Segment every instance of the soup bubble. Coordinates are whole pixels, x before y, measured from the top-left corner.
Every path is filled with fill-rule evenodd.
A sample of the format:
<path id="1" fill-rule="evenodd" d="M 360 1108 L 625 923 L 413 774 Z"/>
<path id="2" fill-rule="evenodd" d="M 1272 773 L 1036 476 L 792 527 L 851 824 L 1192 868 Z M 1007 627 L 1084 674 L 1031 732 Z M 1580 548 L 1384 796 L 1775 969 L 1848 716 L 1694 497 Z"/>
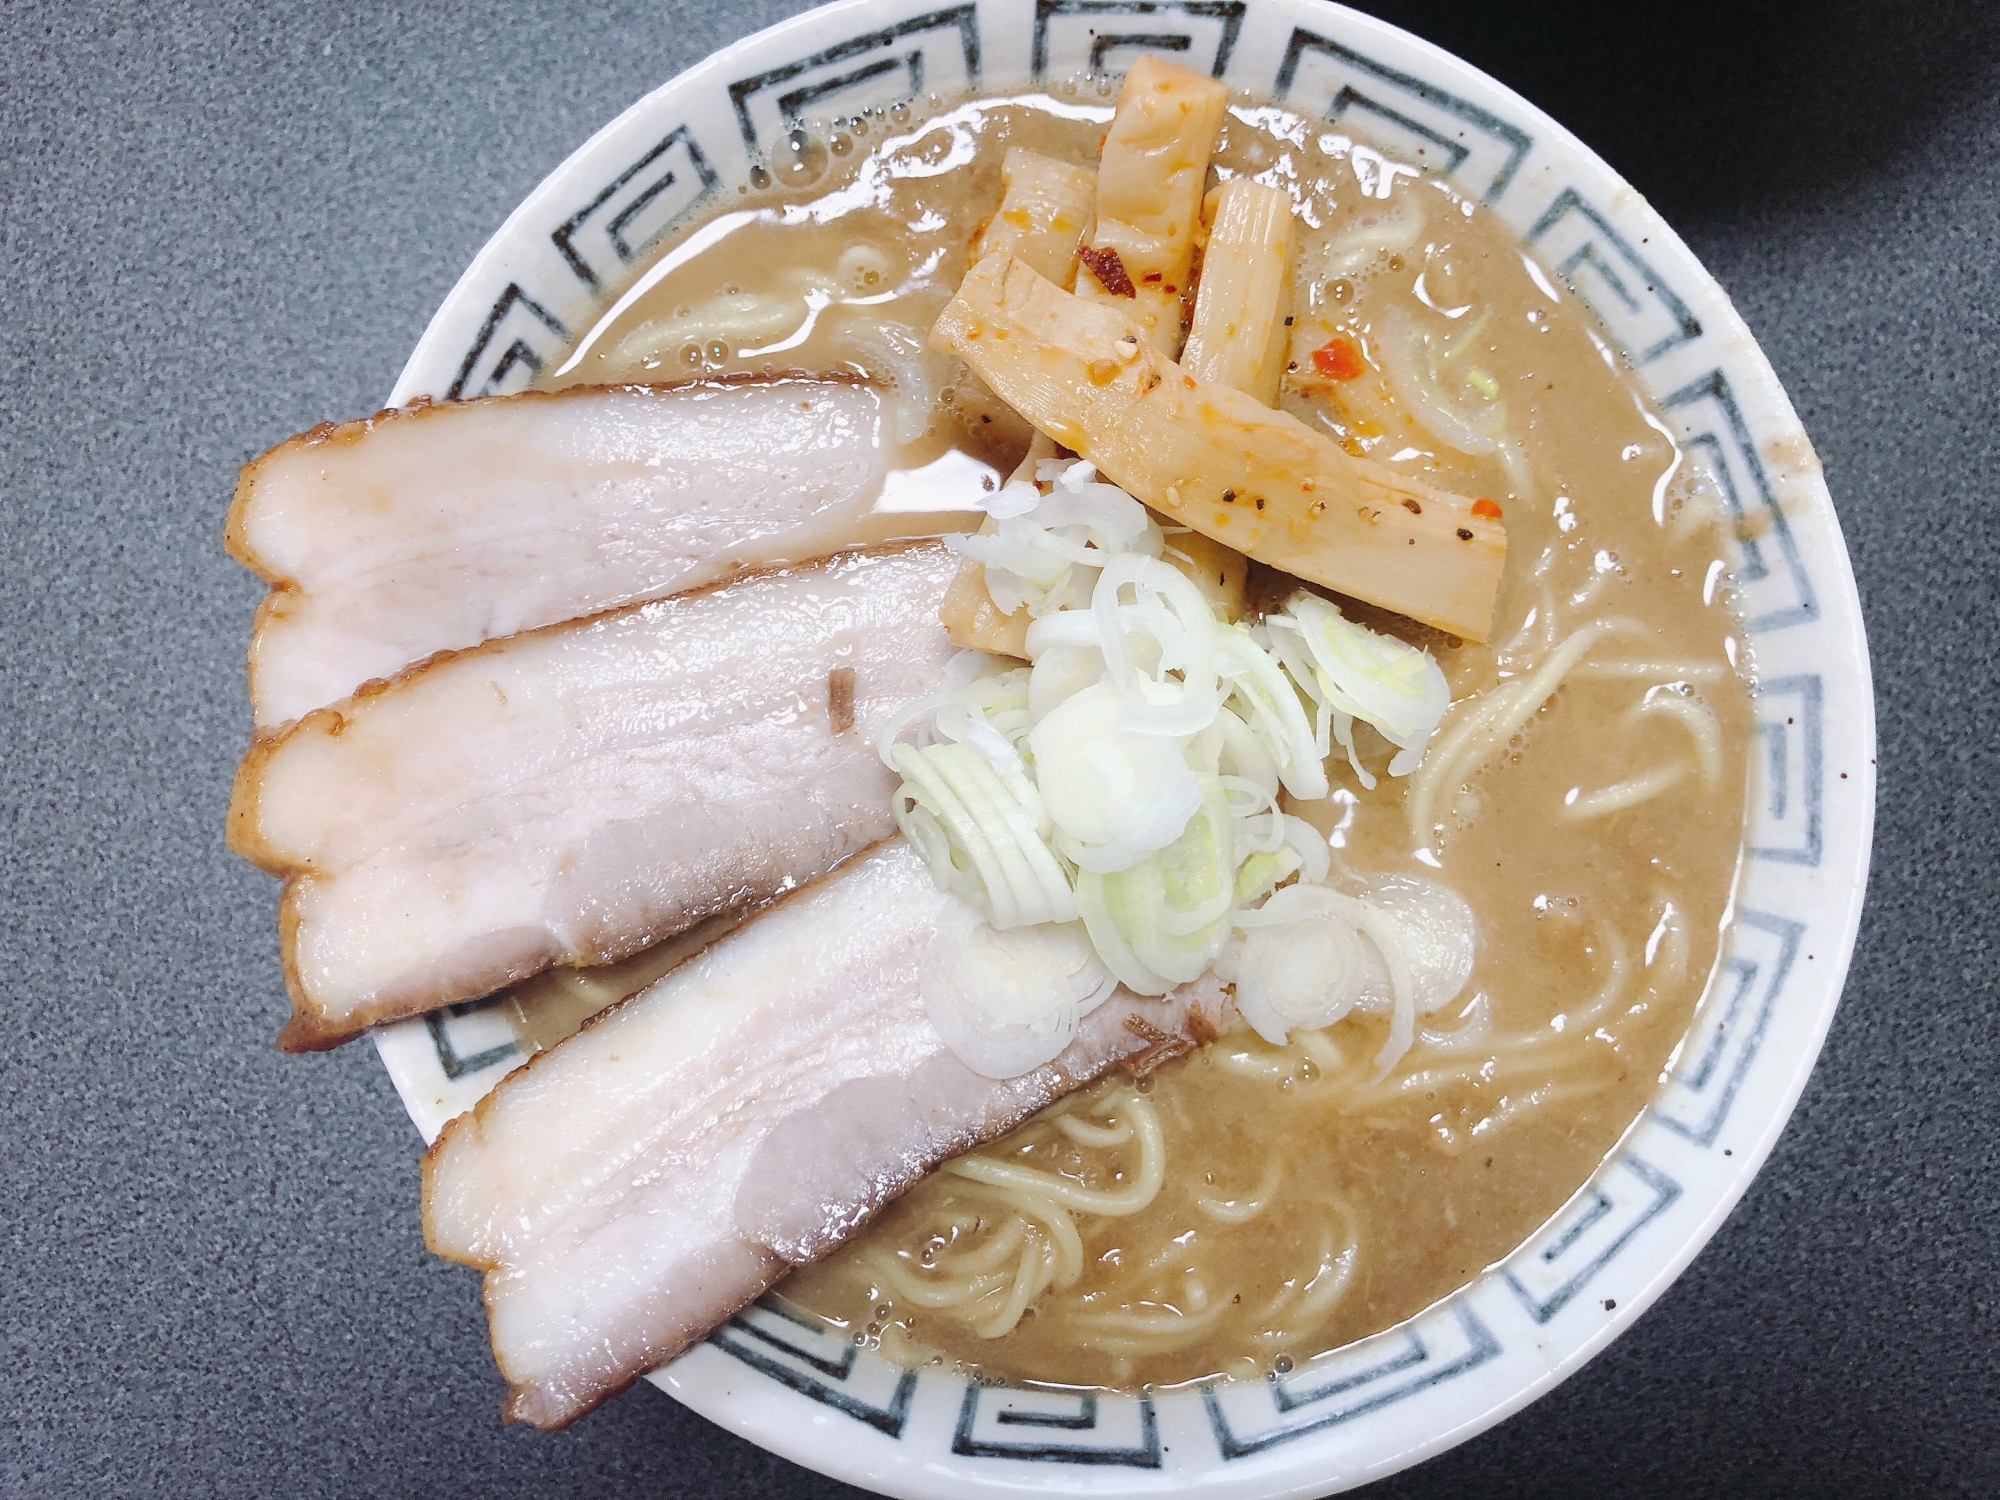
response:
<path id="1" fill-rule="evenodd" d="M 823 175 L 828 165 L 829 155 L 827 147 L 802 128 L 796 128 L 789 132 L 784 141 L 773 154 L 771 173 L 782 185 L 794 187 L 809 185 Z"/>

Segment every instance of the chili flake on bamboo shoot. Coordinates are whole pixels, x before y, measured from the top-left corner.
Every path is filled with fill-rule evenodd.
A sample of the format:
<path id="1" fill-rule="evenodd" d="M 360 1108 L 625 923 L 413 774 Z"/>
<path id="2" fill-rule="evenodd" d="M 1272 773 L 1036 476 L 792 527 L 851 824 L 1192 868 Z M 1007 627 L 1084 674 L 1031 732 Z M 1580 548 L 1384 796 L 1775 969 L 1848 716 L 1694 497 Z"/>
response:
<path id="1" fill-rule="evenodd" d="M 1014 257 L 999 254 L 975 265 L 932 329 L 933 346 L 956 354 L 1039 431 L 1095 463 L 1111 481 L 1168 517 L 1264 563 L 1477 642 L 1488 635 L 1506 550 L 1506 533 L 1497 520 L 1474 513 L 1471 502 L 1352 455 L 1288 414 L 1265 407 L 1249 395 L 1200 380 L 1152 348 L 1139 325 L 1110 302 L 1089 302 L 1061 290 Z"/>

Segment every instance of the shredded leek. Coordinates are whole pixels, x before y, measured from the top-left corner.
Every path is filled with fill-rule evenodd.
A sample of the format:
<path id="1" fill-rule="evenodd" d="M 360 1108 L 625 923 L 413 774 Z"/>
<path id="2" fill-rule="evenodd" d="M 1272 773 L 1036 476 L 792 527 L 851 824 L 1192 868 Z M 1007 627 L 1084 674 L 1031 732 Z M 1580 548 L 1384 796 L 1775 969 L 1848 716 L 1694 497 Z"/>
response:
<path id="1" fill-rule="evenodd" d="M 1123 870 L 1108 873 L 1080 870 L 1076 898 L 1086 927 L 1102 959 L 1126 986 L 1141 994 L 1162 994 L 1205 973 L 1211 966 L 1229 932 L 1227 919 L 1235 903 L 1237 862 L 1230 811 L 1219 778 L 1206 777 L 1197 810 L 1173 844 Z"/>
<path id="2" fill-rule="evenodd" d="M 1074 920 L 1077 914 L 1069 876 L 1046 841 L 1051 828 L 1040 793 L 1019 748 L 1028 730 L 1025 668 L 974 678 L 930 706 L 932 744 L 893 743 L 885 746 L 891 765 L 905 777 L 891 805 L 900 830 L 927 861 L 940 885 L 964 897 L 997 928 Z"/>
<path id="3" fill-rule="evenodd" d="M 1449 690 L 1440 667 L 1428 653 L 1347 620 L 1336 606 L 1303 590 L 1288 599 L 1286 610 L 1269 618 L 1266 625 L 1297 681 L 1329 716 L 1334 740 L 1347 752 L 1349 762 L 1364 787 L 1372 790 L 1376 781 L 1360 761 L 1351 733 L 1354 718 L 1370 723 L 1401 752 L 1388 767 L 1394 777 L 1414 770 L 1449 704 Z M 1295 636 L 1298 650 L 1289 650 Z"/>
<path id="4" fill-rule="evenodd" d="M 1390 1014 L 1389 1060 L 1410 1045 L 1416 1018 L 1457 992 L 1470 965 L 1469 912 L 1449 894 L 1385 888 L 1383 902 L 1328 889 L 1329 847 L 1315 829 L 1281 809 L 1281 794 L 1311 800 L 1329 794 L 1327 759 L 1337 743 L 1363 786 L 1376 785 L 1353 735 L 1358 718 L 1396 747 L 1389 775 L 1414 770 L 1449 701 L 1443 673 L 1429 654 L 1345 618 L 1335 605 L 1302 590 L 1257 626 L 1229 622 L 1183 573 L 1161 560 L 1162 534 L 1145 509 L 1082 462 L 1046 462 L 989 500 L 990 533 L 951 539 L 956 549 L 982 563 L 996 607 L 1029 609 L 1028 668 L 962 652 L 941 688 L 885 730 L 879 749 L 901 779 L 893 804 L 898 825 L 943 887 L 965 898 L 965 920 L 936 936 L 924 979 L 926 1008 L 969 1067 L 1023 1071 L 1057 1055 L 1085 1007 L 1118 982 L 1140 995 L 1162 995 L 1211 969 L 1236 981 L 1242 1014 L 1267 1037 L 1330 1024 L 1353 1009 Z"/>
<path id="5" fill-rule="evenodd" d="M 1096 956 L 1088 936 L 1077 923 L 1029 925 L 999 931 L 961 906 L 940 923 L 920 962 L 920 986 L 929 1018 L 962 1061 L 986 1077 L 1015 1077 L 1055 1058 L 1069 1044 L 1079 1021 L 1112 994 L 1118 981 Z"/>
<path id="6" fill-rule="evenodd" d="M 1048 496 L 1025 481 L 1011 482 L 987 503 L 986 512 L 997 523 L 991 535 L 956 535 L 946 539 L 951 548 L 983 565 L 989 591 L 1001 613 L 1012 614 L 1025 606 L 1035 618 L 1088 601 L 1099 569 L 1112 558 L 1131 555 L 1158 557 L 1164 542 L 1159 528 L 1139 502 L 1110 484 L 1096 482 L 1094 466 L 1080 462 L 1061 467 Z"/>

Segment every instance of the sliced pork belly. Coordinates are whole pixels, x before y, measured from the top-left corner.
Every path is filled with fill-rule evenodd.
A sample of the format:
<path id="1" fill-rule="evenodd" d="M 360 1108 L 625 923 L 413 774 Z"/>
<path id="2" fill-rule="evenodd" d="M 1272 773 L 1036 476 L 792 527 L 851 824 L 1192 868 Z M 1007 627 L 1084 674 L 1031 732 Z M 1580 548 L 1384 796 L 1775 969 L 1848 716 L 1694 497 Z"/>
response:
<path id="1" fill-rule="evenodd" d="M 583 388 L 405 409 L 301 434 L 244 467 L 225 535 L 230 552 L 274 586 L 260 609 L 250 654 L 250 696 L 259 726 L 282 724 L 431 655 L 711 583 L 743 570 L 940 528 L 910 514 L 874 513 L 893 457 L 883 435 L 883 395 L 859 382 L 797 378 L 731 385 Z"/>
<path id="2" fill-rule="evenodd" d="M 827 1252 L 939 1162 L 1002 1134 L 1044 1105 L 1168 1037 L 1205 1041 L 1228 1025 L 1229 999 L 1211 979 L 1155 1001 L 1120 991 L 1084 1020 L 1074 1041 L 1053 1063 L 1004 1083 L 978 1076 L 956 1059 L 927 1019 L 918 992 L 918 960 L 947 902 L 916 855 L 897 839 L 756 918 L 519 1071 L 442 1133 L 424 1162 L 426 1240 L 437 1254 L 483 1268 L 492 1337 L 501 1369 L 513 1387 L 505 1415 L 545 1427 L 561 1426 L 687 1347 L 794 1267 Z"/>
<path id="3" fill-rule="evenodd" d="M 617 960 L 718 912 L 754 903 L 811 880 L 890 833 L 893 778 L 877 758 L 872 739 L 884 718 L 934 686 L 952 652 L 937 611 L 956 564 L 941 544 L 925 543 L 858 552 L 511 638 L 440 659 L 254 743 L 238 771 L 228 824 L 232 848 L 288 880 L 281 905 L 281 948 L 295 1013 L 279 1044 L 293 1050 L 332 1046 L 372 1024 L 483 994 L 557 963 L 589 965 Z"/>

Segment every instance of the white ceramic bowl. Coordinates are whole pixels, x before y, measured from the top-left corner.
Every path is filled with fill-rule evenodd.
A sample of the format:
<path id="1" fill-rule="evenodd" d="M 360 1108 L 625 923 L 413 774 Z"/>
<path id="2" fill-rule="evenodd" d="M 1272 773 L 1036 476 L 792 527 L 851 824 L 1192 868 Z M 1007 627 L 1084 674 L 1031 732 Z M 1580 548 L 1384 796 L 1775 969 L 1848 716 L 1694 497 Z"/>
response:
<path id="1" fill-rule="evenodd" d="M 1715 983 L 1665 1088 L 1590 1182 L 1529 1242 L 1466 1289 L 1398 1328 L 1277 1377 L 1146 1397 L 1011 1391 L 934 1369 L 909 1374 L 782 1310 L 754 1307 L 652 1379 L 677 1399 L 757 1444 L 824 1473 L 899 1496 L 956 1499 L 1017 1491 L 1265 1497 L 1324 1494 L 1393 1472 L 1474 1435 L 1553 1387 L 1628 1327 L 1706 1243 L 1772 1148 L 1812 1065 L 1837 1002 L 1861 911 L 1873 817 L 1873 702 L 1857 590 L 1810 443 L 1768 364 L 1721 290 L 1639 195 L 1558 124 L 1501 85 L 1429 44 L 1350 10 L 1306 0 L 843 0 L 739 42 L 653 92 L 599 133 L 544 180 L 479 254 L 434 318 L 389 399 L 517 390 L 590 324 L 659 237 L 720 205 L 799 112 L 824 119 L 926 92 L 1006 91 L 1123 63 L 1148 48 L 1366 135 L 1386 151 L 1439 170 L 1498 212 L 1589 306 L 1742 522 L 1734 561 L 1758 676 L 1759 779 L 1737 918 Z M 379 1051 L 426 1139 L 520 1061 L 504 1026 L 474 1005 L 380 1032 Z"/>

